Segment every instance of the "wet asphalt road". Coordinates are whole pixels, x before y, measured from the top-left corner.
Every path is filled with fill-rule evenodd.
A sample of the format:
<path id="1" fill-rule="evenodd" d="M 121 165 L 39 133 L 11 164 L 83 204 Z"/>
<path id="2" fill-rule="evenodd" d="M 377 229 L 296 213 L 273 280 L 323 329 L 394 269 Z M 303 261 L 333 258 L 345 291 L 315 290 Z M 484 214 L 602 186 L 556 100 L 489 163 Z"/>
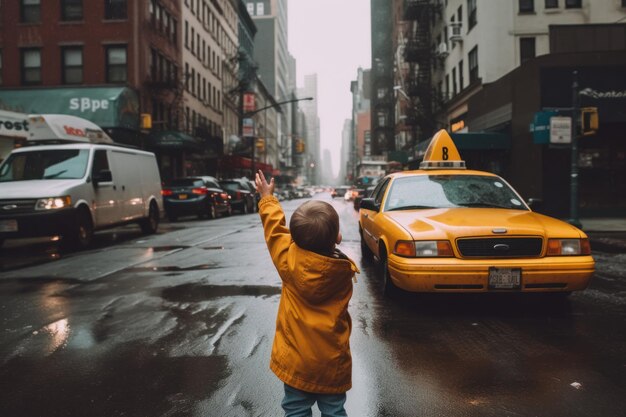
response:
<path id="1" fill-rule="evenodd" d="M 157 235 L 145 237 L 133 226 L 97 234 L 95 249 L 61 256 L 48 241 L 20 245 L 9 242 L 0 255 L 0 416 L 281 416 L 282 385 L 267 369 L 281 284 L 267 254 L 257 214 L 212 220 L 185 219 L 176 224 L 164 224 Z M 361 263 L 356 214 L 349 203 L 336 199 L 344 240 L 340 247 L 362 267 L 350 307 L 352 318 L 353 388 L 348 394 L 347 408 L 349 416 L 623 416 L 626 405 L 626 254 L 594 252 L 598 271 L 590 289 L 564 300 L 504 295 L 407 295 L 393 301 L 383 298 L 376 266 Z M 288 215 L 301 201 L 284 202 Z"/>

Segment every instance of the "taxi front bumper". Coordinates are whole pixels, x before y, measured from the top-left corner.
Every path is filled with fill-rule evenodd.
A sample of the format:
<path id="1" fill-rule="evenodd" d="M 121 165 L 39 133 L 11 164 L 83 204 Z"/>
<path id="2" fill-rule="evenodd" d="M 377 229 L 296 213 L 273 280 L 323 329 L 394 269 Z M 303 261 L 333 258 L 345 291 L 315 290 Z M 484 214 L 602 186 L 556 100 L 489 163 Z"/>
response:
<path id="1" fill-rule="evenodd" d="M 567 256 L 524 259 L 489 259 L 471 260 L 455 258 L 406 258 L 390 255 L 388 261 L 388 267 L 392 282 L 398 287 L 410 292 L 482 292 L 493 291 L 489 286 L 489 268 L 508 268 L 521 270 L 521 284 L 519 288 L 511 290 L 496 290 L 494 291 L 537 292 L 568 292 L 582 290 L 587 287 L 594 272 L 595 262 L 591 256 Z"/>

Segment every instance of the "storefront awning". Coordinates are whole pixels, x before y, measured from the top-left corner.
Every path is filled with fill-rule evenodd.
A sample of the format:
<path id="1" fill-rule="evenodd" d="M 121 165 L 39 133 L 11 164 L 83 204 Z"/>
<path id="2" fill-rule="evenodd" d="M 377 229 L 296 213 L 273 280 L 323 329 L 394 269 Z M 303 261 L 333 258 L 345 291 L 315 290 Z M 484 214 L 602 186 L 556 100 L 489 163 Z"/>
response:
<path id="1" fill-rule="evenodd" d="M 197 151 L 201 151 L 203 148 L 201 141 L 185 133 L 177 131 L 153 131 L 148 135 L 147 148 L 175 149 Z"/>
<path id="2" fill-rule="evenodd" d="M 88 120 L 103 128 L 123 128 L 135 130 L 139 130 L 139 103 L 136 93 L 131 89 L 124 87 L 95 87 L 91 88 L 60 88 L 38 89 L 23 89 L 19 90 L 5 89 L 0 90 L 0 108 L 27 114 L 60 114 L 77 116 Z"/>

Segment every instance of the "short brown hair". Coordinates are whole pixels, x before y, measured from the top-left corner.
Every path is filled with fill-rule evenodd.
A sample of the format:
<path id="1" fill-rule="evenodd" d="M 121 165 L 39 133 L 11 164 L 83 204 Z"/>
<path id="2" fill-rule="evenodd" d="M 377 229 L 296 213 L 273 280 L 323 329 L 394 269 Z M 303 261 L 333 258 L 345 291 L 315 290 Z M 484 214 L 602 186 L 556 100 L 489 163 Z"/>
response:
<path id="1" fill-rule="evenodd" d="M 335 209 L 328 203 L 318 200 L 311 200 L 300 205 L 292 215 L 290 221 L 290 230 L 293 240 L 300 248 L 322 254 L 332 253 L 339 233 L 339 218 Z"/>

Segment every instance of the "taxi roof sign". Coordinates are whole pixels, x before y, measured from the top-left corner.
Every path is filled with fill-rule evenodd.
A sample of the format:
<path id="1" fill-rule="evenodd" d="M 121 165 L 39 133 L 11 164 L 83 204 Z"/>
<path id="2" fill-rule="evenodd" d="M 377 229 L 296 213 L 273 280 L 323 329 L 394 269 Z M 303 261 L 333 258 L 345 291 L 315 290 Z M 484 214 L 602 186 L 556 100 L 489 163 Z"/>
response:
<path id="1" fill-rule="evenodd" d="M 420 169 L 466 169 L 465 161 L 461 160 L 460 155 L 451 137 L 446 130 L 442 129 L 437 132 L 432 138 L 428 147 L 426 150 L 423 160 L 420 164 Z"/>
<path id="2" fill-rule="evenodd" d="M 41 142 L 50 141 L 61 141 L 85 143 L 113 143 L 113 141 L 99 126 L 88 120 L 78 117 L 69 115 L 49 114 L 32 114 L 28 116 L 29 128 L 29 141 L 37 141 Z"/>

